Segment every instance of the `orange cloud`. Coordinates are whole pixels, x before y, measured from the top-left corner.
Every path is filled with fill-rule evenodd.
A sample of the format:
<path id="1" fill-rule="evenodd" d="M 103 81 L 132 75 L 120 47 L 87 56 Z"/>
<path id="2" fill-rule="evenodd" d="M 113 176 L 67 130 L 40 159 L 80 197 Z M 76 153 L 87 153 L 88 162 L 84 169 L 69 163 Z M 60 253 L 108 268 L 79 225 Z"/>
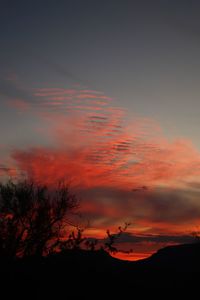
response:
<path id="1" fill-rule="evenodd" d="M 26 172 L 28 176 L 41 182 L 45 182 L 50 184 L 61 179 L 72 179 L 74 184 L 78 187 L 84 188 L 93 187 L 117 187 L 125 190 L 133 188 L 138 186 L 145 185 L 152 189 L 157 186 L 166 186 L 170 187 L 179 185 L 182 181 L 191 179 L 200 175 L 200 154 L 188 140 L 180 139 L 170 142 L 162 134 L 160 128 L 156 123 L 148 119 L 137 119 L 136 121 L 127 123 L 127 117 L 123 109 L 111 105 L 104 107 L 95 102 L 95 106 L 79 105 L 76 104 L 76 96 L 80 94 L 80 91 L 61 89 L 40 89 L 38 92 L 46 94 L 59 93 L 68 94 L 73 92 L 75 96 L 75 104 L 71 106 L 70 114 L 65 114 L 62 112 L 47 112 L 40 115 L 48 125 L 48 131 L 43 134 L 48 134 L 55 138 L 55 147 L 51 148 L 39 147 L 25 151 L 15 151 L 13 156 L 19 168 Z M 62 103 L 51 101 L 51 106 L 56 106 Z M 89 92 L 85 93 L 81 92 L 86 97 Z"/>
<path id="2" fill-rule="evenodd" d="M 163 135 L 159 125 L 154 121 L 147 118 L 131 120 L 125 109 L 114 105 L 113 100 L 99 92 L 81 89 L 44 88 L 35 90 L 35 96 L 37 107 L 37 114 L 45 124 L 43 134 L 48 135 L 54 142 L 54 146 L 50 147 L 41 146 L 25 150 L 14 150 L 12 156 L 19 170 L 25 172 L 29 178 L 49 185 L 53 185 L 61 180 L 69 181 L 82 199 L 81 213 L 90 219 L 98 237 L 108 228 L 112 228 L 127 219 L 134 220 L 137 224 L 139 233 L 163 233 L 180 234 L 191 228 L 191 224 L 200 220 L 200 207 L 198 203 L 198 196 L 191 184 L 200 180 L 200 154 L 188 139 L 177 139 L 171 142 Z M 159 241 L 151 245 L 145 241 L 137 252 L 138 256 L 149 254 L 160 246 Z"/>

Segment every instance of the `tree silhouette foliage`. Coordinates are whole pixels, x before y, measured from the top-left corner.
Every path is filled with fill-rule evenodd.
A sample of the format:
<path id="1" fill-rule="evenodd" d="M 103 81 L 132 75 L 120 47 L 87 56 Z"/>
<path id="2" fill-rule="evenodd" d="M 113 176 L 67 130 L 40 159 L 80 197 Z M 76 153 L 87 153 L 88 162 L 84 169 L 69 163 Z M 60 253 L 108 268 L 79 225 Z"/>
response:
<path id="1" fill-rule="evenodd" d="M 114 254 L 114 253 L 118 252 L 118 250 L 115 245 L 116 242 L 123 233 L 127 230 L 128 226 L 130 226 L 130 223 L 125 222 L 124 227 L 119 226 L 118 228 L 118 232 L 116 233 L 110 233 L 110 230 L 108 230 L 106 231 L 107 235 L 107 238 L 104 244 L 104 249 L 109 252 Z"/>
<path id="2" fill-rule="evenodd" d="M 116 233 L 111 233 L 109 229 L 106 231 L 106 235 L 104 239 L 103 240 L 99 240 L 95 238 L 88 238 L 84 236 L 83 237 L 84 229 L 82 228 L 76 227 L 76 229 L 71 232 L 67 238 L 67 239 L 60 240 L 58 244 L 58 249 L 62 251 L 68 250 L 70 249 L 71 250 L 86 249 L 90 251 L 94 251 L 100 249 L 105 251 L 111 254 L 115 254 L 119 251 L 116 246 L 116 242 L 120 237 L 127 229 L 131 224 L 132 223 L 129 223 L 125 222 L 124 226 L 119 226 Z M 133 252 L 132 251 L 132 250 L 127 251 L 127 253 Z"/>
<path id="3" fill-rule="evenodd" d="M 71 231 L 67 239 L 59 241 L 59 245 L 58 246 L 59 250 L 63 251 L 66 250 L 79 250 L 81 247 L 83 243 L 86 239 L 87 238 L 83 237 L 83 231 L 85 230 L 78 227 L 76 227 L 76 230 Z"/>
<path id="4" fill-rule="evenodd" d="M 46 186 L 36 184 L 27 181 L 16 183 L 10 182 L 4 184 L 0 184 L 0 257 L 22 257 L 47 254 L 53 251 L 59 242 L 63 228 L 68 224 L 68 213 L 76 208 L 78 204 L 76 196 L 70 193 L 68 186 L 63 183 L 59 184 L 56 189 L 49 190 Z"/>

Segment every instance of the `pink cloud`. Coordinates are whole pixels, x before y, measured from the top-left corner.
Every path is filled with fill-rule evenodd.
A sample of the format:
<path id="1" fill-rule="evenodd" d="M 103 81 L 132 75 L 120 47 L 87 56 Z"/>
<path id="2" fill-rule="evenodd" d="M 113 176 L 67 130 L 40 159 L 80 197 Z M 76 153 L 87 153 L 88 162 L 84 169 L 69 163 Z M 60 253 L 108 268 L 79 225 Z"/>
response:
<path id="1" fill-rule="evenodd" d="M 67 164 L 71 165 L 71 174 L 67 171 L 68 176 L 72 176 L 78 182 L 84 181 L 82 178 L 85 177 L 85 185 L 93 186 L 104 185 L 112 185 L 125 187 L 139 185 L 142 183 L 153 186 L 160 185 L 176 185 L 183 177 L 188 178 L 194 176 L 199 176 L 200 157 L 199 153 L 189 141 L 182 139 L 178 139 L 170 143 L 163 135 L 159 125 L 154 121 L 146 118 L 140 119 L 138 118 L 133 121 L 128 121 L 126 110 L 120 107 L 116 107 L 109 102 L 109 105 L 103 106 L 95 99 L 101 96 L 93 91 L 55 88 L 36 89 L 36 92 L 44 94 L 45 102 L 42 98 L 39 103 L 46 105 L 44 106 L 54 109 L 62 107 L 62 112 L 50 111 L 39 113 L 44 122 L 48 124 L 48 131 L 43 133 L 55 138 L 55 149 L 36 148 L 33 150 L 23 152 L 17 151 L 14 156 L 20 168 L 40 180 L 44 180 L 45 176 L 42 171 L 40 165 L 48 174 L 49 181 L 63 177 Z M 25 102 L 19 101 L 11 104 L 22 110 L 28 109 L 29 105 Z M 61 95 L 69 94 L 73 96 L 69 104 L 65 103 Z M 84 97 L 93 96 L 94 94 L 95 98 L 92 106 L 87 104 Z M 81 94 L 83 97 L 83 103 L 77 103 L 77 99 Z M 49 157 L 55 158 L 49 167 L 48 162 Z M 40 159 L 40 153 L 43 153 L 45 160 Z M 81 173 L 77 171 L 81 165 Z M 56 97 L 51 97 L 53 92 Z M 63 170 L 62 163 L 65 167 Z M 70 163 L 71 159 L 74 163 Z"/>
<path id="2" fill-rule="evenodd" d="M 73 95 L 77 94 L 77 90 L 73 89 L 54 88 L 39 88 L 41 89 L 36 89 L 34 95 L 38 97 L 47 97 L 56 96 L 69 95 Z"/>
<path id="3" fill-rule="evenodd" d="M 83 93 L 76 96 L 78 99 L 101 99 L 108 100 L 112 100 L 112 98 L 106 96 L 102 96 L 97 94 L 98 95 L 94 94 L 87 94 Z"/>
<path id="4" fill-rule="evenodd" d="M 21 168 L 26 171 L 38 180 L 42 181 L 48 178 L 52 180 L 58 180 L 66 176 L 74 178 L 77 183 L 83 186 L 104 186 L 111 185 L 124 187 L 140 185 L 142 183 L 153 186 L 161 184 L 167 185 L 171 185 L 175 184 L 183 178 L 188 178 L 200 175 L 200 156 L 198 152 L 188 140 L 177 140 L 171 143 L 162 137 L 157 137 L 155 141 L 148 138 L 148 129 L 140 131 L 138 123 L 136 130 L 133 126 L 131 135 L 123 128 L 119 127 L 119 131 L 113 132 L 113 126 L 120 126 L 120 121 L 113 116 L 108 119 L 102 119 L 102 125 L 100 122 L 88 123 L 88 118 L 71 116 L 71 118 L 62 118 L 51 115 L 51 134 L 54 132 L 57 144 L 55 149 L 36 148 L 33 150 L 25 152 L 17 152 L 14 156 Z M 68 165 L 69 171 L 65 171 Z M 52 163 L 49 165 L 49 158 Z M 67 127 L 70 121 L 71 125 Z M 84 135 L 80 134 L 84 131 Z M 45 173 L 49 175 L 46 177 Z"/>
<path id="5" fill-rule="evenodd" d="M 28 178 L 47 184 L 53 185 L 60 180 L 70 181 L 75 189 L 82 192 L 84 198 L 83 213 L 96 216 L 95 231 L 98 227 L 105 231 L 107 225 L 116 224 L 127 216 L 130 212 L 134 210 L 138 226 L 141 230 L 155 232 L 158 227 L 161 232 L 182 232 L 187 229 L 189 216 L 195 222 L 199 221 L 199 216 L 190 211 L 186 204 L 179 208 L 183 210 L 183 216 L 178 216 L 180 220 L 184 219 L 185 224 L 172 224 L 171 220 L 163 219 L 163 221 L 156 218 L 156 214 L 160 213 L 164 215 L 162 208 L 155 200 L 157 196 L 154 192 L 163 187 L 173 192 L 178 188 L 187 188 L 187 184 L 193 180 L 200 181 L 200 153 L 189 140 L 180 138 L 170 141 L 163 134 L 159 124 L 148 118 L 136 118 L 132 121 L 125 108 L 115 106 L 113 100 L 95 91 L 74 89 L 46 88 L 35 90 L 35 97 L 38 109 L 37 114 L 45 124 L 43 134 L 48 136 L 55 142 L 53 147 L 35 147 L 30 149 L 13 151 L 12 156 L 18 168 L 27 174 Z M 107 193 L 102 195 L 101 201 L 107 204 L 102 206 L 97 200 L 97 195 L 104 189 Z M 133 194 L 132 190 L 142 186 L 147 186 L 148 190 Z M 86 198 L 86 190 L 93 190 L 97 191 L 92 199 Z M 19 109 L 26 109 L 26 104 L 19 102 L 11 105 Z M 197 202 L 193 194 L 186 201 Z M 118 195 L 126 202 L 120 202 Z M 141 248 L 141 253 L 145 253 L 144 248 Z M 41 106 L 46 109 L 40 111 Z M 108 195 L 109 190 L 113 191 Z"/>

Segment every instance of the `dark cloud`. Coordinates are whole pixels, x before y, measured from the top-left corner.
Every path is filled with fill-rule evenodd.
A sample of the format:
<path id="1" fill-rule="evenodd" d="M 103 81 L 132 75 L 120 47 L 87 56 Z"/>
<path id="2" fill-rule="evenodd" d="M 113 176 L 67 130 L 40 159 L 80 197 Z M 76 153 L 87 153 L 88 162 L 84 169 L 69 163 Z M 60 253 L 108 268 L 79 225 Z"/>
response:
<path id="1" fill-rule="evenodd" d="M 160 188 L 154 192 L 147 195 L 149 196 L 145 200 L 145 204 L 147 211 L 147 218 L 149 218 L 155 222 L 166 222 L 179 223 L 191 220 L 191 221 L 200 218 L 200 204 L 198 200 L 199 195 L 200 194 L 192 190 L 189 190 Z"/>
<path id="2" fill-rule="evenodd" d="M 118 242 L 121 243 L 130 243 L 134 244 L 146 242 L 159 243 L 175 243 L 179 244 L 186 243 L 190 243 L 194 242 L 194 237 L 191 235 L 135 235 L 128 232 L 125 232 L 119 237 Z"/>
<path id="3" fill-rule="evenodd" d="M 187 185 L 189 188 L 195 189 L 199 190 L 200 188 L 200 183 L 196 181 L 192 182 L 188 182 Z"/>
<path id="4" fill-rule="evenodd" d="M 82 195 L 83 203 L 82 202 L 84 208 L 84 199 L 91 199 L 86 201 L 94 207 L 96 204 L 97 210 L 93 209 L 92 213 L 88 212 L 88 216 L 94 220 L 102 218 L 103 222 L 108 226 L 118 221 L 116 220 L 134 220 L 137 224 L 137 221 L 144 220 L 156 223 L 162 222 L 172 224 L 179 224 L 190 221 L 195 222 L 200 216 L 200 204 L 198 200 L 199 196 L 198 192 L 194 190 L 174 189 L 166 188 L 151 190 L 142 190 L 134 193 L 130 190 L 122 190 L 115 188 L 98 187 L 98 188 L 83 190 L 79 193 Z"/>

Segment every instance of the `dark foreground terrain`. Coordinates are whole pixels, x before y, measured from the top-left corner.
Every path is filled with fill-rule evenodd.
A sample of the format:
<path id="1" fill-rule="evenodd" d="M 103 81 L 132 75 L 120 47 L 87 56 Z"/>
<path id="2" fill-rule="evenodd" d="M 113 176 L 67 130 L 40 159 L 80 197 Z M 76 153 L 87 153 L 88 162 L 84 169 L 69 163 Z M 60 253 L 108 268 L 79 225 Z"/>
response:
<path id="1" fill-rule="evenodd" d="M 69 251 L 47 257 L 33 258 L 12 261 L 1 258 L 0 274 L 1 272 L 1 295 L 6 295 L 1 299 L 28 299 L 32 298 L 37 299 L 47 299 L 52 298 L 59 299 L 113 299 L 119 296 L 123 299 L 138 299 L 144 295 L 150 297 L 162 299 L 166 297 L 174 298 L 175 292 L 179 299 L 183 295 L 188 295 L 189 298 L 193 293 L 199 299 L 200 261 L 200 244 L 198 243 L 163 248 L 149 258 L 136 262 L 121 261 L 114 258 L 102 250 L 98 251 Z"/>

